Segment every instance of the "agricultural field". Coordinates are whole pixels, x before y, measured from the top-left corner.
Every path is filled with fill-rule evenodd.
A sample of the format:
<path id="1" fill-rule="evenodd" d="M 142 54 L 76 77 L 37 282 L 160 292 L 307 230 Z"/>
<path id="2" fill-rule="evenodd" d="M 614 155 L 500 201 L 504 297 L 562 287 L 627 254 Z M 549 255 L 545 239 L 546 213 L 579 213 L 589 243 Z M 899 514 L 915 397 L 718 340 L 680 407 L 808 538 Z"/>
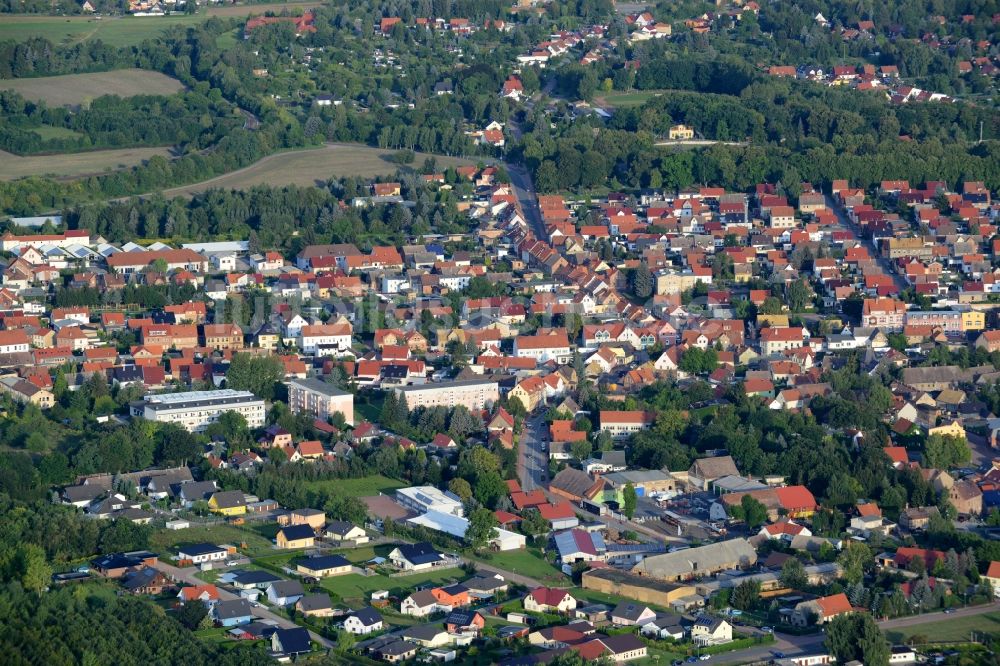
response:
<path id="1" fill-rule="evenodd" d="M 44 140 L 59 139 L 75 139 L 84 135 L 73 130 L 65 128 L 44 125 L 36 128 L 32 128 L 33 132 L 38 135 Z"/>
<path id="2" fill-rule="evenodd" d="M 0 80 L 0 88 L 14 90 L 28 100 L 43 100 L 50 106 L 80 105 L 102 95 L 116 95 L 122 97 L 129 97 L 137 95 L 171 95 L 183 90 L 184 86 L 177 80 L 158 72 L 138 69 L 122 69 L 113 71 L 34 78 Z"/>
<path id="3" fill-rule="evenodd" d="M 284 186 L 290 185 L 305 186 L 317 186 L 332 177 L 355 176 L 366 178 L 391 174 L 402 167 L 391 159 L 396 151 L 373 148 L 358 144 L 328 144 L 320 148 L 285 152 L 270 155 L 245 168 L 194 184 L 163 191 L 165 197 L 188 196 L 213 188 L 230 189 L 247 189 L 257 185 Z M 464 165 L 475 165 L 474 161 L 455 157 L 434 156 L 440 169 Z M 412 166 L 420 166 L 430 154 L 417 153 Z"/>
<path id="4" fill-rule="evenodd" d="M 16 179 L 31 176 L 51 176 L 59 178 L 76 177 L 97 174 L 110 170 L 116 170 L 137 165 L 156 155 L 170 158 L 170 149 L 166 147 L 142 147 L 136 148 L 90 151 L 86 152 L 61 154 L 54 156 L 19 156 L 0 150 L 0 181 Z"/>
<path id="5" fill-rule="evenodd" d="M 303 481 L 302 485 L 309 489 L 333 491 L 356 497 L 362 497 L 383 494 L 392 494 L 396 489 L 404 487 L 406 483 L 380 475 L 375 475 L 354 479 L 335 479 L 312 481 Z"/>
<path id="6" fill-rule="evenodd" d="M 96 38 L 112 46 L 119 47 L 136 45 L 146 39 L 155 38 L 168 28 L 177 26 L 186 27 L 206 20 L 206 14 L 155 17 L 105 17 L 101 18 L 90 16 L 58 17 L 27 15 L 5 15 L 0 24 L 0 41 L 9 40 L 19 41 L 32 37 L 42 37 L 58 44 L 74 45 Z"/>
<path id="7" fill-rule="evenodd" d="M 293 13 L 323 4 L 321 2 L 311 1 L 307 2 L 282 2 L 206 8 L 195 15 L 178 15 L 151 17 L 123 16 L 119 17 L 71 16 L 5 15 L 0 23 L 0 41 L 9 40 L 19 41 L 31 37 L 43 37 L 55 43 L 78 44 L 88 40 L 99 39 L 113 47 L 131 46 L 160 35 L 169 28 L 195 25 L 210 17 L 239 18 L 271 12 L 278 13 L 285 11 Z"/>

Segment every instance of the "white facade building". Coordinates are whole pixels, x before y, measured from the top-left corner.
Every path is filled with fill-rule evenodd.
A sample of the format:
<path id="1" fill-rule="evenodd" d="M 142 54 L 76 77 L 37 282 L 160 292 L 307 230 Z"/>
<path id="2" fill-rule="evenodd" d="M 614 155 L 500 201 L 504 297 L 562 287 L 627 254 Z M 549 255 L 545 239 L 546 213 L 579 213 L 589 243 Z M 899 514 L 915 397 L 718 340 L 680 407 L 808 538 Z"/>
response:
<path id="1" fill-rule="evenodd" d="M 227 389 L 217 391 L 195 391 L 167 394 L 153 394 L 145 396 L 142 401 L 131 403 L 131 413 L 133 417 L 142 417 L 149 421 L 174 423 L 192 432 L 202 432 L 223 413 L 231 411 L 243 414 L 250 429 L 263 427 L 265 420 L 265 402 L 247 391 L 239 391 Z"/>

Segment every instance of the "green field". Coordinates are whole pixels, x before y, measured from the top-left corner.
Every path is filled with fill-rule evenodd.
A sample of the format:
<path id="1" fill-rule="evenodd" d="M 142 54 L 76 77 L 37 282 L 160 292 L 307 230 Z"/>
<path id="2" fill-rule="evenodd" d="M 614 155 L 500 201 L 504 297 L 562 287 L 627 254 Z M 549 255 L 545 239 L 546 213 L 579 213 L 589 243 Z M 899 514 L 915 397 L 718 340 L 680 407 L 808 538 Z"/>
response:
<path id="1" fill-rule="evenodd" d="M 947 619 L 915 626 L 884 631 L 887 637 L 892 643 L 903 643 L 912 637 L 923 638 L 918 642 L 957 641 L 970 640 L 970 632 L 995 635 L 1000 634 L 1000 611 L 978 615 L 951 619 Z"/>
<path id="2" fill-rule="evenodd" d="M 531 548 L 521 550 L 490 553 L 482 557 L 475 557 L 475 560 L 485 567 L 494 567 L 539 580 L 541 582 L 551 586 L 565 585 L 569 583 L 569 578 L 553 565 L 544 560 L 539 550 Z"/>
<path id="3" fill-rule="evenodd" d="M 117 170 L 137 165 L 156 155 L 170 157 L 170 149 L 166 147 L 102 150 L 44 156 L 19 156 L 0 150 L 0 181 L 16 179 L 31 176 L 51 176 L 59 178 L 68 178 L 100 174 L 109 170 Z"/>
<path id="4" fill-rule="evenodd" d="M 390 494 L 397 489 L 406 486 L 404 482 L 379 475 L 354 479 L 334 479 L 310 481 L 304 481 L 300 484 L 309 489 L 324 490 L 331 493 L 338 492 L 351 496 L 360 497 L 377 495 L 381 493 Z"/>
<path id="5" fill-rule="evenodd" d="M 594 100 L 599 104 L 605 105 L 616 108 L 632 108 L 641 106 L 651 99 L 662 94 L 665 91 L 654 90 L 628 93 L 613 93 L 602 96 Z"/>
<path id="6" fill-rule="evenodd" d="M 177 15 L 153 17 L 124 16 L 120 17 L 15 15 L 5 14 L 0 22 L 0 41 L 9 40 L 19 41 L 32 37 L 43 37 L 55 43 L 72 45 L 96 39 L 117 47 L 137 45 L 144 40 L 157 37 L 170 28 L 194 26 L 210 17 L 237 18 L 268 12 L 279 13 L 286 9 L 291 13 L 323 3 L 312 1 L 308 2 L 274 3 L 217 7 L 201 10 L 197 15 Z"/>
<path id="7" fill-rule="evenodd" d="M 208 542 L 216 544 L 229 544 L 239 547 L 241 543 L 247 543 L 247 552 L 251 554 L 273 552 L 274 548 L 271 542 L 254 530 L 221 524 L 217 525 L 194 527 L 175 531 L 163 529 L 155 532 L 150 539 L 150 548 L 159 553 L 172 555 L 176 546 L 181 545 Z"/>
<path id="8" fill-rule="evenodd" d="M 368 602 L 371 592 L 378 590 L 389 590 L 390 595 L 401 598 L 407 595 L 418 585 L 429 583 L 441 585 L 460 581 L 468 577 L 461 569 L 453 568 L 440 571 L 434 571 L 392 578 L 384 575 L 363 576 L 358 574 L 350 574 L 323 579 L 320 584 L 325 589 L 349 605 L 357 606 Z"/>
<path id="9" fill-rule="evenodd" d="M 81 133 L 65 128 L 44 125 L 30 130 L 40 136 L 42 140 L 59 139 L 74 139 L 82 136 Z"/>
<path id="10" fill-rule="evenodd" d="M 138 95 L 171 95 L 183 90 L 184 86 L 177 80 L 158 72 L 132 68 L 100 72 L 45 77 L 0 80 L 0 88 L 14 90 L 28 100 L 43 100 L 50 106 L 79 105 L 105 94 L 126 97 Z"/>
<path id="11" fill-rule="evenodd" d="M 270 155 L 247 167 L 202 182 L 163 191 L 165 197 L 188 196 L 213 188 L 230 189 L 245 189 L 258 185 L 282 186 L 293 185 L 305 187 L 318 185 L 335 176 L 355 176 L 365 178 L 391 174 L 403 167 L 390 159 L 397 151 L 374 148 L 359 144 L 328 144 L 319 148 L 283 152 Z M 440 168 L 476 164 L 472 160 L 434 155 Z M 414 164 L 420 166 L 430 154 L 417 152 Z"/>
<path id="12" fill-rule="evenodd" d="M 157 37 L 169 28 L 179 26 L 184 27 L 198 24 L 208 16 L 203 14 L 190 16 L 138 17 L 60 17 L 19 15 L 15 16 L 5 15 L 0 23 L 0 41 L 9 40 L 19 41 L 32 37 L 42 37 L 57 44 L 74 45 L 88 40 L 97 39 L 116 47 L 136 45 L 146 39 Z"/>

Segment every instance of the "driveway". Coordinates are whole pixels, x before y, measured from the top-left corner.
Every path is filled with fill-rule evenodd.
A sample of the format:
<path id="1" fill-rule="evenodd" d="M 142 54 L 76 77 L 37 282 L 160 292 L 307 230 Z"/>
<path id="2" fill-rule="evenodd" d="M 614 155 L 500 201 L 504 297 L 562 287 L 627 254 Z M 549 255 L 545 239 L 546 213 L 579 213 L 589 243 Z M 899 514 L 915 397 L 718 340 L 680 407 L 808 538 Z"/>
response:
<path id="1" fill-rule="evenodd" d="M 196 567 L 178 568 L 159 559 L 154 567 L 175 581 L 193 585 L 202 585 L 206 583 L 194 576 L 200 570 Z M 272 621 L 282 628 L 298 628 L 297 624 L 260 606 L 253 606 L 253 612 L 254 616 L 261 619 Z M 329 640 L 310 630 L 309 633 L 312 640 L 328 649 L 336 647 L 335 642 Z M 239 596 L 217 585 L 220 600 L 232 600 L 239 599 Z"/>

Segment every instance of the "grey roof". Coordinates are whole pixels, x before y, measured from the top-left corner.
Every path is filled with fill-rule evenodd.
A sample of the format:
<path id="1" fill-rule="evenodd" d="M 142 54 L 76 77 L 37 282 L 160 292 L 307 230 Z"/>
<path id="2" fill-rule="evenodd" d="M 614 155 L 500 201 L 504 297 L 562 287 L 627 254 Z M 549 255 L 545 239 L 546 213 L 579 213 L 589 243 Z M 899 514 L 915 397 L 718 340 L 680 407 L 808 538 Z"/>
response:
<path id="1" fill-rule="evenodd" d="M 247 571 L 235 571 L 232 580 L 239 585 L 245 585 L 266 583 L 280 581 L 280 577 L 270 572 L 261 570 L 251 570 Z"/>
<path id="2" fill-rule="evenodd" d="M 235 599 L 237 600 L 221 601 L 215 605 L 215 616 L 220 620 L 252 616 L 252 607 L 248 601 L 244 599 Z"/>
<path id="3" fill-rule="evenodd" d="M 348 395 L 348 393 L 327 382 L 313 378 L 307 378 L 305 379 L 293 379 L 290 383 L 291 386 L 296 386 L 306 390 L 322 394 L 331 397 L 344 396 Z"/>
<path id="4" fill-rule="evenodd" d="M 210 495 L 218 489 L 214 481 L 201 481 L 199 482 L 190 482 L 181 484 L 176 490 L 176 494 L 186 501 L 196 501 L 205 499 L 206 496 Z"/>
<path id="5" fill-rule="evenodd" d="M 568 467 L 559 472 L 550 483 L 550 488 L 556 488 L 577 497 L 582 497 L 586 492 L 594 483 L 594 479 L 584 472 Z"/>
<path id="6" fill-rule="evenodd" d="M 347 559 L 342 556 L 334 554 L 334 555 L 310 557 L 297 561 L 297 565 L 313 571 L 319 571 L 347 566 L 351 564 Z"/>
<path id="7" fill-rule="evenodd" d="M 406 628 L 403 633 L 404 638 L 410 638 L 416 640 L 430 640 L 445 630 L 440 625 L 434 624 L 427 624 Z"/>
<path id="8" fill-rule="evenodd" d="M 354 524 L 348 521 L 332 521 L 327 523 L 326 528 L 326 533 L 340 536 L 344 536 L 356 527 Z"/>
<path id="9" fill-rule="evenodd" d="M 473 591 L 484 592 L 497 590 L 507 586 L 508 584 L 506 581 L 499 578 L 495 575 L 478 575 L 463 582 L 463 584 L 468 590 Z"/>
<path id="10" fill-rule="evenodd" d="M 299 627 L 287 629 L 279 629 L 274 633 L 273 638 L 280 646 L 280 653 L 286 655 L 290 655 L 306 653 L 311 651 L 311 643 L 309 634 L 306 629 Z"/>
<path id="11" fill-rule="evenodd" d="M 629 601 L 623 601 L 611 612 L 611 616 L 622 618 L 632 621 L 637 621 L 642 614 L 650 609 L 645 605 Z"/>
<path id="12" fill-rule="evenodd" d="M 89 501 L 95 499 L 105 493 L 106 489 L 97 484 L 79 484 L 81 485 L 67 486 L 63 492 L 65 499 L 70 502 Z"/>
<path id="13" fill-rule="evenodd" d="M 276 597 L 288 597 L 305 594 L 302 584 L 296 580 L 281 580 L 273 583 L 270 587 Z"/>
<path id="14" fill-rule="evenodd" d="M 370 607 L 365 607 L 354 612 L 352 615 L 358 618 L 364 626 L 371 626 L 382 621 L 381 615 L 374 609 Z"/>
<path id="15" fill-rule="evenodd" d="M 231 508 L 246 505 L 245 495 L 242 491 L 236 490 L 230 491 L 222 491 L 214 493 L 212 496 L 215 500 L 218 508 Z"/>
<path id="16" fill-rule="evenodd" d="M 698 459 L 694 461 L 689 471 L 690 473 L 703 479 L 710 480 L 727 476 L 739 476 L 739 471 L 732 457 L 728 455 Z"/>
<path id="17" fill-rule="evenodd" d="M 329 594 L 325 593 L 317 593 L 304 596 L 298 601 L 299 608 L 303 611 L 312 611 L 323 610 L 332 608 L 332 603 Z"/>
<path id="18" fill-rule="evenodd" d="M 638 484 L 670 480 L 670 476 L 659 470 L 632 470 L 630 471 L 615 472 L 607 474 L 603 477 L 615 486 L 623 486 L 629 483 Z"/>
<path id="19" fill-rule="evenodd" d="M 632 568 L 632 572 L 659 578 L 671 578 L 706 574 L 729 568 L 754 564 L 757 559 L 756 551 L 746 539 L 738 538 L 674 552 L 647 557 Z"/>
<path id="20" fill-rule="evenodd" d="M 398 657 L 412 652 L 418 649 L 419 646 L 406 640 L 396 640 L 378 649 L 378 652 L 383 655 L 394 656 Z"/>
<path id="21" fill-rule="evenodd" d="M 409 596 L 419 608 L 425 608 L 436 603 L 436 599 L 431 590 L 427 589 L 414 592 Z"/>

